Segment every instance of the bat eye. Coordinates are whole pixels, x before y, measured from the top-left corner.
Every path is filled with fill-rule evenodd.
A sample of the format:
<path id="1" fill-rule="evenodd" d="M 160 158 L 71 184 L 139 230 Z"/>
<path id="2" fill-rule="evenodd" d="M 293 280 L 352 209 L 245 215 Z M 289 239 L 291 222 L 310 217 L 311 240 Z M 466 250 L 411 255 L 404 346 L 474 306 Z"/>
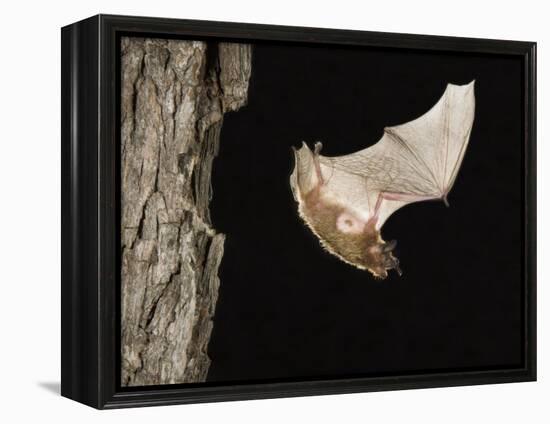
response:
<path id="1" fill-rule="evenodd" d="M 352 227 L 353 226 L 353 222 L 349 219 L 347 219 L 343 222 L 349 227 Z"/>

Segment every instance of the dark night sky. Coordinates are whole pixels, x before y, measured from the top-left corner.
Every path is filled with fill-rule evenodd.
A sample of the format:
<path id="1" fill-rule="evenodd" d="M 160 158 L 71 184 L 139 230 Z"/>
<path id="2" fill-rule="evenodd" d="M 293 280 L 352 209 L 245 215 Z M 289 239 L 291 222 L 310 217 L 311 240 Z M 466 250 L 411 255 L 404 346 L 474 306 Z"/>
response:
<path id="1" fill-rule="evenodd" d="M 220 154 L 214 163 L 212 217 L 215 228 L 227 235 L 225 253 L 220 270 L 221 286 L 209 351 L 212 361 L 208 381 L 240 381 L 337 377 L 517 365 L 522 361 L 521 256 L 521 210 L 522 70 L 520 58 L 379 49 L 264 44 L 255 45 L 248 106 L 226 116 L 222 130 Z M 327 156 L 351 153 L 376 143 L 384 127 L 404 123 L 428 111 L 440 98 L 448 82 L 463 84 L 475 79 L 476 116 L 468 150 L 449 199 L 450 209 L 437 202 L 416 203 L 397 211 L 381 229 L 385 240 L 397 239 L 396 253 L 404 273 L 401 278 L 392 272 L 387 280 L 377 282 L 369 273 L 355 269 L 322 250 L 317 240 L 299 219 L 288 181 L 293 164 L 290 146 L 321 140 Z"/>

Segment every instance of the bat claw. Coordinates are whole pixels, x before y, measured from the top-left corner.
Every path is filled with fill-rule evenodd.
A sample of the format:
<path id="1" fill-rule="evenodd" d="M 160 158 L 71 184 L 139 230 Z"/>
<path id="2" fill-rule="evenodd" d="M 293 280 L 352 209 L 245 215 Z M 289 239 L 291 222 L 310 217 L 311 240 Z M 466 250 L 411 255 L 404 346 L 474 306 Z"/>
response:
<path id="1" fill-rule="evenodd" d="M 314 145 L 314 151 L 315 155 L 318 155 L 320 152 L 323 146 L 321 142 L 316 142 Z"/>

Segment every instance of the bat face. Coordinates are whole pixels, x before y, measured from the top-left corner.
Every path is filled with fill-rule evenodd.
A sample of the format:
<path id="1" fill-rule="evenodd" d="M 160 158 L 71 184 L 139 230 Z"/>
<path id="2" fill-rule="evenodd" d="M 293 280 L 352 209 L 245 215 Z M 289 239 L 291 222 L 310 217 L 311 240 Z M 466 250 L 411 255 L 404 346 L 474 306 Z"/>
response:
<path id="1" fill-rule="evenodd" d="M 426 200 L 439 199 L 447 203 L 447 196 L 457 176 L 468 142 L 473 123 L 475 104 L 473 82 L 463 86 L 448 84 L 441 98 L 432 109 L 417 119 L 402 125 L 385 128 L 383 137 L 374 145 L 358 152 L 338 157 L 327 157 L 320 155 L 321 144 L 317 143 L 313 152 L 304 142 L 300 149 L 295 150 L 295 167 L 290 179 L 290 184 L 301 218 L 318 238 L 325 249 L 345 262 L 361 269 L 370 271 L 376 278 L 386 278 L 389 270 L 394 269 L 401 275 L 398 261 L 392 253 L 395 242 L 385 243 L 380 234 L 381 226 L 393 212 L 410 203 Z"/>

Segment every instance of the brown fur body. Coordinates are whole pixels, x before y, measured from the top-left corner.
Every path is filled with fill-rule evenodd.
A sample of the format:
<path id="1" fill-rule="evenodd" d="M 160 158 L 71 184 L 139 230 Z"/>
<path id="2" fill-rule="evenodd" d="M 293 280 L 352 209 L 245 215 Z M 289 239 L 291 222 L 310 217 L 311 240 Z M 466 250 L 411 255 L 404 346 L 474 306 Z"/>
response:
<path id="1" fill-rule="evenodd" d="M 396 269 L 400 273 L 398 265 L 399 261 L 390 253 L 396 243 L 387 243 L 382 240 L 380 233 L 375 227 L 376 219 L 371 219 L 362 223 L 362 229 L 357 232 L 345 232 L 339 229 L 337 224 L 339 217 L 346 215 L 353 216 L 353 211 L 333 200 L 323 195 L 322 183 L 302 196 L 299 208 L 300 214 L 306 223 L 321 241 L 321 243 L 327 250 L 346 262 L 361 269 L 367 269 L 376 277 L 383 279 L 387 277 L 387 270 Z"/>

